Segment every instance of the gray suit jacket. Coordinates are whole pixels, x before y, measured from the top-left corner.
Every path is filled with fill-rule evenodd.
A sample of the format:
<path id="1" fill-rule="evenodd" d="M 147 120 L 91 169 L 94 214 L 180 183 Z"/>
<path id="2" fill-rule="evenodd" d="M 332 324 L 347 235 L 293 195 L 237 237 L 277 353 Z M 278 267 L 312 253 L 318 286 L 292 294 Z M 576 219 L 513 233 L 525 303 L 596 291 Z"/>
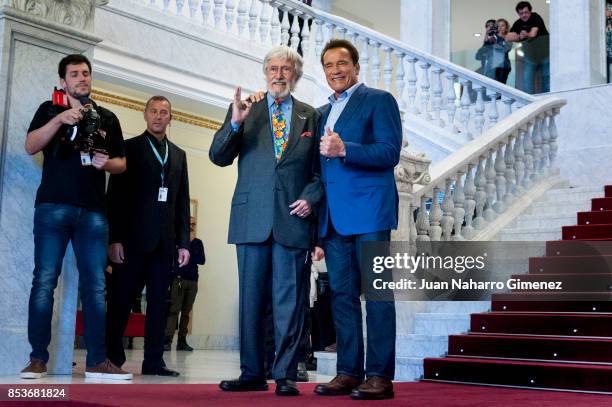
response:
<path id="1" fill-rule="evenodd" d="M 230 125 L 232 110 L 231 105 L 221 129 L 216 133 L 208 154 L 212 162 L 220 166 L 231 165 L 238 156 L 238 178 L 232 201 L 228 239 L 228 243 L 237 244 L 265 242 L 272 234 L 277 242 L 286 246 L 306 249 L 311 247 L 313 234 L 315 213 L 323 194 L 318 172 L 315 168 L 315 158 L 318 153 L 315 134 L 318 114 L 314 108 L 293 98 L 293 107 L 289 140 L 280 161 L 276 162 L 267 103 L 267 97 L 254 104 L 248 117 L 242 124 L 237 133 L 233 133 Z M 313 214 L 303 219 L 295 215 L 290 215 L 289 205 L 300 198 L 309 202 L 313 208 Z"/>

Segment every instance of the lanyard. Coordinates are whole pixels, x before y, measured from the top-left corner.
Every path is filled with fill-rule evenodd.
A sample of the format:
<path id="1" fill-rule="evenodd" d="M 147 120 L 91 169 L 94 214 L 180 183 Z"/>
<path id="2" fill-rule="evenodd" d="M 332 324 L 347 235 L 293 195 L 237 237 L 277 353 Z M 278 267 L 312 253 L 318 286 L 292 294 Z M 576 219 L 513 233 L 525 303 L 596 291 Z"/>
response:
<path id="1" fill-rule="evenodd" d="M 161 182 L 162 188 L 164 185 L 164 168 L 167 162 L 168 158 L 168 145 L 166 140 L 165 145 L 165 156 L 163 160 L 163 162 L 160 155 L 157 150 L 154 146 L 149 138 L 147 136 L 147 141 L 148 141 L 152 150 L 158 161 L 161 165 L 162 166 L 161 173 Z"/>

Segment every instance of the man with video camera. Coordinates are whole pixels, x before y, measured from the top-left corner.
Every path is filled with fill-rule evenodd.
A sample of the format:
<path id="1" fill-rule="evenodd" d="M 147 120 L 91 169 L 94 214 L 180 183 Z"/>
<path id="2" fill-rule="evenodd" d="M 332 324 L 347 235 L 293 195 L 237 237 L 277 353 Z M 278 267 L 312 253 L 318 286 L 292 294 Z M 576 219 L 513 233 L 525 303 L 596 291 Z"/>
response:
<path id="1" fill-rule="evenodd" d="M 117 117 L 107 109 L 97 106 L 89 97 L 91 90 L 91 63 L 84 55 L 75 54 L 64 57 L 59 64 L 58 71 L 62 90 L 54 92 L 52 101 L 47 101 L 40 105 L 29 127 L 25 145 L 26 152 L 31 155 L 42 151 L 44 157 L 41 182 L 36 195 L 34 221 L 34 275 L 29 301 L 28 336 L 32 349 L 28 366 L 21 371 L 21 378 L 36 379 L 46 375 L 49 354 L 47 349 L 51 339 L 51 323 L 55 290 L 61 270 L 63 258 L 69 241 L 72 243 L 79 273 L 79 288 L 83 310 L 85 340 L 87 351 L 85 376 L 89 378 L 116 379 L 132 379 L 132 375 L 118 368 L 106 358 L 105 337 L 105 282 L 104 271 L 107 259 L 108 226 L 105 211 L 105 171 L 115 175 L 126 169 L 122 131 Z"/>

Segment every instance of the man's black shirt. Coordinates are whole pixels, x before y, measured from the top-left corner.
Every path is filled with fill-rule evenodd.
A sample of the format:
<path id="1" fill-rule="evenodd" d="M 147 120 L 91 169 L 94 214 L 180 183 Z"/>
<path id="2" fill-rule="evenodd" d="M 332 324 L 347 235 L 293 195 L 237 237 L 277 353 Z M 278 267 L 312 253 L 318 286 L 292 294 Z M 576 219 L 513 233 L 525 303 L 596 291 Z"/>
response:
<path id="1" fill-rule="evenodd" d="M 533 27 L 537 27 L 538 31 L 537 36 L 544 36 L 549 35 L 544 22 L 541 16 L 537 13 L 533 12 L 528 20 L 524 21 L 518 18 L 511 27 L 510 32 L 513 32 L 517 34 L 524 30 L 525 31 L 530 32 Z"/>
<path id="2" fill-rule="evenodd" d="M 163 161 L 166 154 L 167 138 L 165 134 L 161 141 L 160 141 L 153 135 L 147 130 L 144 132 L 148 139 L 155 148 L 159 155 L 162 161 Z M 170 166 L 170 158 L 168 154 L 166 163 L 163 168 L 164 172 L 164 180 L 168 179 L 169 170 Z M 157 160 L 156 160 L 159 164 L 161 169 L 161 163 Z M 161 181 L 161 170 L 160 172 L 160 183 Z M 166 181 L 163 182 L 166 184 Z"/>
<path id="3" fill-rule="evenodd" d="M 203 243 L 200 239 L 196 238 L 191 241 L 189 249 L 190 253 L 190 259 L 187 265 L 180 267 L 178 266 L 178 262 L 175 258 L 174 267 L 175 271 L 179 276 L 185 280 L 198 281 L 198 264 L 201 265 L 205 264 L 205 255 L 204 250 Z"/>
<path id="4" fill-rule="evenodd" d="M 41 182 L 37 192 L 35 204 L 37 206 L 42 203 L 54 203 L 67 204 L 82 207 L 93 211 L 104 212 L 106 207 L 105 198 L 105 184 L 106 180 L 105 171 L 96 169 L 92 166 L 82 166 L 80 152 L 75 150 L 72 145 L 65 140 L 65 136 L 70 127 L 63 124 L 43 151 L 44 158 Z M 101 125 L 100 129 L 106 131 L 106 142 L 110 159 L 124 156 L 123 136 L 119 121 L 112 112 L 92 102 L 101 119 Z M 51 101 L 47 101 L 39 106 L 29 127 L 28 133 L 44 126 L 54 117 L 65 109 L 54 107 Z"/>

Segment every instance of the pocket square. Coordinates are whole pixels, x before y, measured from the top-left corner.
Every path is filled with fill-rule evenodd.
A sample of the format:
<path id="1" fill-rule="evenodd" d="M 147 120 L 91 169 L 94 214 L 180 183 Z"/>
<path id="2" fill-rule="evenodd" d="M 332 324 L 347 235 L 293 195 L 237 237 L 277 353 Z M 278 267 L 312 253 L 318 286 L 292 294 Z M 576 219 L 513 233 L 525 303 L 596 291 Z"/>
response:
<path id="1" fill-rule="evenodd" d="M 311 131 L 307 131 L 303 132 L 300 136 L 300 138 L 308 137 L 309 138 L 313 136 L 311 135 L 313 135 Z"/>

